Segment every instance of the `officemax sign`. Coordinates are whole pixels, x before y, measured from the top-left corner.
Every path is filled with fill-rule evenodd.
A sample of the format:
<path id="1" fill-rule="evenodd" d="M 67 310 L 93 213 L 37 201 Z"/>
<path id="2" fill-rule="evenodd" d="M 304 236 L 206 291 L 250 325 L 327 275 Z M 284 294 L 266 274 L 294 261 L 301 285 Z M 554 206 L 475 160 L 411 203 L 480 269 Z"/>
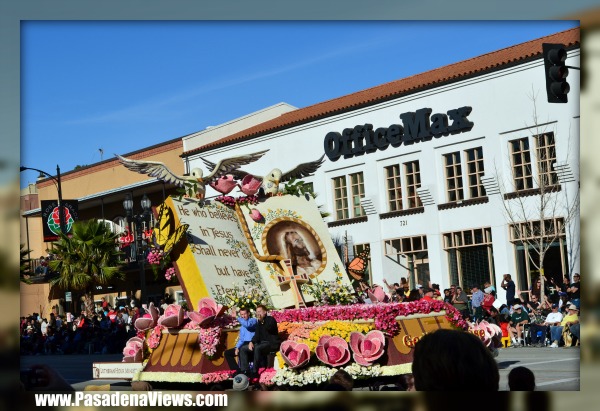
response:
<path id="1" fill-rule="evenodd" d="M 324 140 L 324 152 L 331 161 L 336 161 L 342 156 L 348 158 L 386 149 L 390 146 L 397 147 L 403 144 L 408 145 L 418 142 L 428 141 L 434 138 L 465 132 L 471 130 L 474 124 L 467 117 L 472 111 L 472 107 L 467 106 L 442 113 L 431 114 L 432 108 L 425 108 L 412 112 L 403 113 L 399 116 L 403 124 L 393 124 L 388 127 L 381 127 L 374 130 L 372 124 L 357 125 L 353 128 L 346 128 L 341 133 L 334 131 L 328 133 Z"/>

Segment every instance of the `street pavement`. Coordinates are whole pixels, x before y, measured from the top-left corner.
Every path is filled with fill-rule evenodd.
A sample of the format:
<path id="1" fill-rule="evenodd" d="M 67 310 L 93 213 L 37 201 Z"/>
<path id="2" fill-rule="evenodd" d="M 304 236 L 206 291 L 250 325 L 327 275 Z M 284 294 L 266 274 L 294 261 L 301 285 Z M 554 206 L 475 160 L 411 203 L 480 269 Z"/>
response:
<path id="1" fill-rule="evenodd" d="M 508 391 L 508 374 L 513 368 L 521 366 L 527 367 L 534 373 L 536 381 L 536 391 L 580 391 L 580 347 L 556 348 L 545 347 L 539 348 L 528 347 L 514 348 L 502 348 L 496 360 L 498 364 L 500 373 L 500 391 Z"/>
<path id="2" fill-rule="evenodd" d="M 508 373 L 515 367 L 524 366 L 532 370 L 536 379 L 537 390 L 544 391 L 578 391 L 580 387 L 580 352 L 579 347 L 560 348 L 535 348 L 524 347 L 520 348 L 506 348 L 499 350 L 499 354 L 496 358 L 500 373 L 500 391 L 508 390 Z M 21 356 L 21 369 L 26 369 L 35 364 L 47 364 L 56 370 L 71 384 L 78 390 L 82 390 L 86 385 L 96 385 L 111 384 L 111 390 L 131 390 L 129 382 L 122 380 L 92 380 L 92 362 L 120 362 L 123 354 L 105 355 L 94 354 L 96 355 L 55 355 Z"/>

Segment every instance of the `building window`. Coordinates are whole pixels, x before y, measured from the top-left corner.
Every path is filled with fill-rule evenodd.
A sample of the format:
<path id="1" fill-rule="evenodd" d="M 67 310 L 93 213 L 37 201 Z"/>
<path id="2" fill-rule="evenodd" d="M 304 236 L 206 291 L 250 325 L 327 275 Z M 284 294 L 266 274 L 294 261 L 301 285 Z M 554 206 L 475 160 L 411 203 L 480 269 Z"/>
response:
<path id="1" fill-rule="evenodd" d="M 407 199 L 409 208 L 421 207 L 422 203 L 417 193 L 417 189 L 421 186 L 420 174 L 419 161 L 412 161 L 404 164 L 405 168 L 406 183 L 407 195 Z"/>
<path id="2" fill-rule="evenodd" d="M 353 217 L 359 217 L 364 215 L 364 211 L 360 201 L 364 196 L 364 189 L 363 172 L 358 173 L 350 174 L 350 182 L 352 201 Z"/>
<path id="3" fill-rule="evenodd" d="M 402 193 L 401 188 L 400 165 L 392 165 L 394 166 L 385 167 L 386 173 L 386 184 L 387 190 L 389 211 L 395 211 L 402 210 Z"/>
<path id="4" fill-rule="evenodd" d="M 364 215 L 364 211 L 361 204 L 361 200 L 364 196 L 364 185 L 363 172 L 351 174 L 348 176 L 342 176 L 333 178 L 334 192 L 334 200 L 336 216 L 336 220 L 342 220 L 354 217 L 359 217 Z M 351 207 L 349 207 L 348 196 L 348 186 L 347 177 L 349 181 Z"/>
<path id="5" fill-rule="evenodd" d="M 341 220 L 349 218 L 348 204 L 346 182 L 346 176 L 339 177 L 333 178 L 334 190 L 334 200 L 336 215 L 336 220 Z"/>
<path id="6" fill-rule="evenodd" d="M 484 174 L 483 154 L 482 147 L 470 149 L 465 151 L 467 162 L 467 178 L 470 198 L 482 197 L 486 195 L 485 188 L 481 182 L 481 178 Z"/>
<path id="7" fill-rule="evenodd" d="M 529 142 L 527 137 L 521 139 L 510 141 L 511 161 L 512 161 L 513 177 L 516 191 L 524 190 L 533 188 L 533 180 L 531 168 L 531 157 L 529 149 Z"/>
<path id="8" fill-rule="evenodd" d="M 463 200 L 464 196 L 462 178 L 462 174 L 460 158 L 460 152 L 455 152 L 444 155 L 445 161 L 446 182 L 446 186 L 448 201 L 451 202 Z"/>
<path id="9" fill-rule="evenodd" d="M 451 284 L 459 284 L 464 288 L 476 285 L 481 287 L 485 281 L 490 281 L 493 285 L 494 281 L 493 260 L 491 228 L 478 228 L 468 230 L 446 233 L 443 234 L 443 248 L 448 253 L 450 277 L 449 279 Z"/>
<path id="10" fill-rule="evenodd" d="M 558 184 L 558 176 L 552 169 L 552 165 L 556 160 L 556 153 L 554 137 L 554 133 L 546 133 L 536 137 L 537 147 L 539 182 L 540 187 L 552 186 Z"/>
<path id="11" fill-rule="evenodd" d="M 531 287 L 531 280 L 539 275 L 539 255 L 540 249 L 544 249 L 544 274 L 549 279 L 553 279 L 557 285 L 561 283 L 563 274 L 568 273 L 568 262 L 569 256 L 567 248 L 565 224 L 563 218 L 558 217 L 543 220 L 543 225 L 540 220 L 533 220 L 511 224 L 509 228 L 510 241 L 515 245 L 517 284 L 520 289 L 527 289 Z"/>
<path id="12" fill-rule="evenodd" d="M 425 235 L 406 237 L 384 240 L 384 252 L 385 256 L 397 262 L 401 266 L 406 267 L 408 277 L 411 288 L 415 288 L 417 284 L 427 286 L 430 280 L 427 240 Z M 406 259 L 406 261 L 401 261 L 401 257 Z"/>

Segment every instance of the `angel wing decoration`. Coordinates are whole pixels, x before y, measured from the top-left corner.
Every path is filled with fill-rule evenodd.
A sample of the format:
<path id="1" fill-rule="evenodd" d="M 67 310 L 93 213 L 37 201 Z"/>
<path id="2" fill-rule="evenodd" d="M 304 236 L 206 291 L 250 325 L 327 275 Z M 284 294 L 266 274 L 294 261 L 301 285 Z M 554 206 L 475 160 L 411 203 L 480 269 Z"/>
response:
<path id="1" fill-rule="evenodd" d="M 129 159 L 115 154 L 122 164 L 130 170 L 156 178 L 179 187 L 194 186 L 194 193 L 196 197 L 200 199 L 204 198 L 206 185 L 211 183 L 223 176 L 238 170 L 240 166 L 249 164 L 261 158 L 268 150 L 258 152 L 241 156 L 226 158 L 221 160 L 215 164 L 210 173 L 204 178 L 203 171 L 199 168 L 192 169 L 189 176 L 185 175 L 180 176 L 172 172 L 164 163 L 156 161 L 145 161 Z"/>
<path id="2" fill-rule="evenodd" d="M 239 169 L 229 173 L 241 180 L 244 179 L 248 183 L 241 186 L 243 192 L 247 194 L 243 187 L 257 180 L 262 182 L 261 188 L 264 190 L 265 194 L 273 195 L 277 194 L 279 187 L 279 183 L 288 181 L 295 178 L 302 178 L 310 176 L 323 164 L 325 154 L 317 160 L 304 163 L 298 165 L 292 169 L 284 173 L 278 168 L 276 168 L 264 176 L 254 175 L 243 170 Z M 213 170 L 219 165 L 202 158 L 202 160 L 209 170 Z M 254 178 L 252 179 L 245 178 L 250 174 Z"/>

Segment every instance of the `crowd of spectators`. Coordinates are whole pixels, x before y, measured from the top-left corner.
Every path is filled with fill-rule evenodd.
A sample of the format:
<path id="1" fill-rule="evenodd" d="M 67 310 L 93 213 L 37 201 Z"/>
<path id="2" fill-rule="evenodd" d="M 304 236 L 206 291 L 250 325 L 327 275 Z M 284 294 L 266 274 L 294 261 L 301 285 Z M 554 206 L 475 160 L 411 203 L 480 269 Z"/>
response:
<path id="1" fill-rule="evenodd" d="M 47 318 L 37 313 L 20 318 L 20 355 L 69 354 L 114 354 L 122 352 L 127 340 L 137 334 L 134 326 L 135 320 L 144 314 L 144 310 L 135 300 L 131 303 L 123 306 L 114 307 L 107 303 L 105 298 L 102 298 L 102 302 L 96 305 L 96 311 L 89 315 L 83 310 L 78 317 L 68 313 L 62 316 L 51 312 Z M 168 304 L 168 299 L 162 299 L 159 305 L 159 309 L 162 313 Z"/>
<path id="2" fill-rule="evenodd" d="M 556 347 L 565 344 L 563 333 L 567 327 L 569 333 L 579 339 L 580 274 L 574 273 L 572 281 L 566 274 L 558 285 L 553 278 L 546 278 L 543 294 L 540 276 L 533 278 L 532 285 L 528 290 L 518 291 L 510 274 L 505 274 L 500 285 L 506 292 L 505 300 L 498 299 L 496 287 L 487 281 L 482 284 L 471 284 L 465 289 L 455 284 L 440 292 L 439 285 L 430 283 L 426 286 L 417 285 L 411 290 L 407 278 L 401 278 L 400 283 L 390 284 L 384 280 L 387 291 L 381 286 L 376 285 L 370 286 L 361 282 L 356 288 L 360 301 L 365 303 L 388 302 L 407 302 L 421 300 L 442 300 L 454 306 L 468 322 L 477 322 L 483 320 L 496 324 L 502 328 L 504 337 L 510 338 L 513 347 L 532 346 L 547 346 Z"/>

